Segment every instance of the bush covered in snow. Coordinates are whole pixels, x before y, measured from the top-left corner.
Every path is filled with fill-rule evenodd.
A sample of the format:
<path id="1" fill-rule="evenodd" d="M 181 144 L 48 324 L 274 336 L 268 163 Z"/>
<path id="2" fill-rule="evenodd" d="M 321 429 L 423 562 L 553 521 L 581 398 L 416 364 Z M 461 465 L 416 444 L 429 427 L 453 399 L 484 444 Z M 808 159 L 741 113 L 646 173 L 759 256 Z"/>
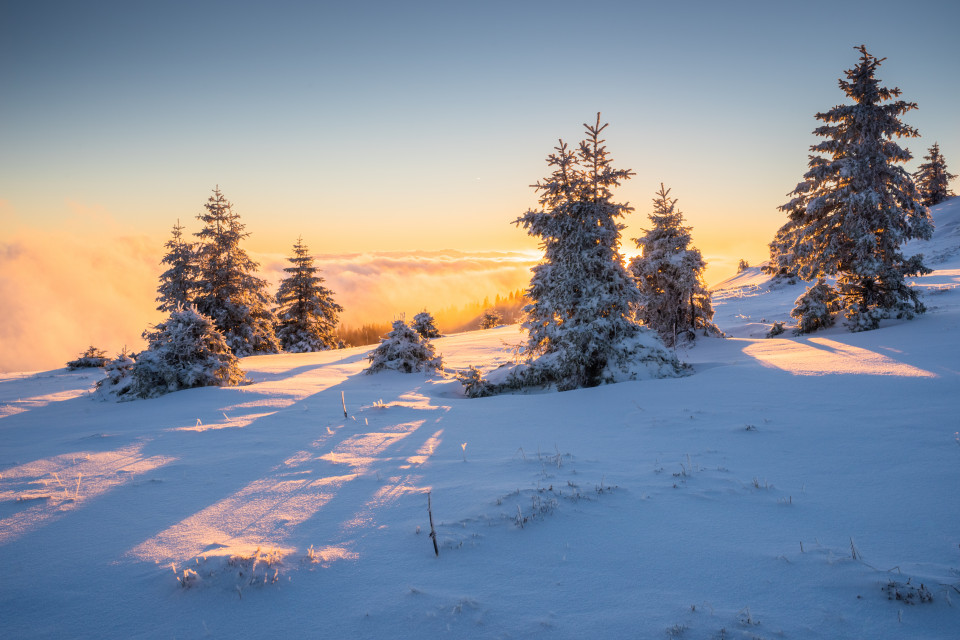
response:
<path id="1" fill-rule="evenodd" d="M 105 366 L 106 377 L 98 381 L 96 385 L 98 392 L 114 396 L 121 399 L 127 398 L 131 400 L 134 394 L 131 393 L 134 383 L 132 372 L 135 365 L 134 354 L 127 354 L 125 348 L 115 359 L 108 362 Z"/>
<path id="2" fill-rule="evenodd" d="M 68 370 L 74 370 L 82 368 L 97 368 L 105 366 L 109 360 L 106 356 L 106 352 L 91 345 L 91 346 L 76 359 L 68 362 L 67 365 Z"/>
<path id="3" fill-rule="evenodd" d="M 486 397 L 494 394 L 495 390 L 488 380 L 485 380 L 478 369 L 473 366 L 469 366 L 467 370 L 463 371 L 457 373 L 457 377 L 463 386 L 465 395 L 471 398 Z"/>
<path id="4" fill-rule="evenodd" d="M 237 359 L 230 350 L 224 338 L 215 328 L 211 319 L 199 313 L 194 306 L 173 311 L 166 321 L 155 326 L 153 331 L 143 334 L 149 343 L 148 348 L 136 356 L 134 360 L 120 358 L 107 366 L 108 377 L 97 387 L 121 399 L 148 398 L 183 389 L 205 386 L 229 386 L 239 384 L 245 380 L 244 372 L 240 370 Z"/>
<path id="5" fill-rule="evenodd" d="M 839 296 L 835 289 L 829 285 L 821 277 L 814 286 L 807 288 L 806 292 L 796 300 L 795 306 L 790 315 L 798 319 L 797 334 L 810 333 L 818 329 L 832 326 L 835 322 L 835 317 L 840 308 Z"/>
<path id="6" fill-rule="evenodd" d="M 367 357 L 371 364 L 364 372 L 373 373 L 386 369 L 409 373 L 416 371 L 434 371 L 442 369 L 442 358 L 436 355 L 433 345 L 410 327 L 402 320 L 393 321 L 392 329 L 376 348 Z"/>

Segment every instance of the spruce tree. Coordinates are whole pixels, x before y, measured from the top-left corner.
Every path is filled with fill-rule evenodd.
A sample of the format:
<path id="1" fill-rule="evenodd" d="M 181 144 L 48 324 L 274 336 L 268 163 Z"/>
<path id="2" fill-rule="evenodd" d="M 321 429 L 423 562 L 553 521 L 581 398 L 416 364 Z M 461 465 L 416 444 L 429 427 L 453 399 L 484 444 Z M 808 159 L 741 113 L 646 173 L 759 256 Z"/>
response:
<path id="1" fill-rule="evenodd" d="M 344 309 L 334 301 L 332 291 L 323 286 L 324 280 L 319 274 L 319 270 L 303 241 L 300 237 L 293 248 L 294 255 L 287 260 L 293 265 L 283 270 L 290 275 L 281 281 L 276 298 L 278 321 L 276 334 L 284 351 L 297 353 L 340 348 L 344 345 L 336 335 L 338 316 Z"/>
<path id="2" fill-rule="evenodd" d="M 929 207 L 936 205 L 955 195 L 949 188 L 949 181 L 957 177 L 947 171 L 946 162 L 936 142 L 929 150 L 929 155 L 923 157 L 929 162 L 920 165 L 914 176 L 915 181 L 922 197 L 923 204 Z"/>
<path id="3" fill-rule="evenodd" d="M 514 222 L 539 240 L 545 256 L 535 267 L 527 295 L 532 302 L 525 307 L 528 337 L 525 353 L 529 367 L 525 382 L 531 384 L 555 383 L 559 390 L 587 387 L 636 376 L 636 365 L 649 359 L 671 358 L 661 345 L 651 347 L 634 316 L 641 296 L 620 254 L 621 218 L 633 208 L 614 201 L 612 189 L 633 175 L 633 171 L 614 168 L 601 135 L 607 124 L 601 125 L 599 113 L 595 125 L 585 125 L 586 138 L 574 152 L 561 140 L 547 161 L 553 172 L 533 187 L 539 192 L 540 209 L 528 211 Z M 675 358 L 668 366 L 674 376 L 678 371 Z"/>
<path id="4" fill-rule="evenodd" d="M 495 328 L 501 325 L 503 320 L 502 315 L 497 308 L 487 308 L 483 313 L 480 319 L 480 323 L 479 327 L 483 330 Z"/>
<path id="5" fill-rule="evenodd" d="M 249 236 L 231 204 L 217 187 L 204 206 L 206 211 L 198 215 L 205 227 L 195 235 L 201 239 L 197 254 L 199 274 L 195 302 L 199 312 L 211 318 L 233 352 L 239 357 L 260 353 L 276 353 L 281 349 L 274 330 L 276 319 L 270 308 L 270 299 L 266 293 L 267 282 L 254 275 L 259 265 L 251 259 L 240 246 L 240 242 Z"/>
<path id="6" fill-rule="evenodd" d="M 438 338 L 442 335 L 436 326 L 434 317 L 425 310 L 414 316 L 413 322 L 411 328 L 426 339 Z"/>
<path id="7" fill-rule="evenodd" d="M 638 315 L 645 325 L 656 331 L 668 346 L 673 346 L 678 338 L 683 335 L 694 338 L 698 330 L 715 335 L 722 334 L 711 321 L 714 313 L 702 273 L 706 265 L 699 250 L 691 246 L 690 227 L 684 226 L 682 212 L 676 208 L 676 200 L 669 197 L 670 190 L 662 184 L 653 201 L 653 212 L 648 216 L 653 226 L 635 241 L 642 254 L 631 260 L 630 267 L 636 279 L 641 295 Z"/>
<path id="8" fill-rule="evenodd" d="M 906 259 L 900 248 L 908 239 L 930 239 L 933 229 L 929 214 L 912 179 L 902 166 L 912 155 L 892 139 L 918 136 L 916 130 L 898 119 L 917 105 L 898 99 L 902 91 L 881 87 L 874 73 L 882 62 L 861 46 L 859 63 L 839 80 L 839 86 L 852 101 L 815 116 L 826 124 L 814 130 L 814 134 L 826 139 L 810 148 L 812 152 L 804 179 L 791 193 L 793 199 L 780 207 L 790 218 L 780 233 L 783 251 L 804 281 L 836 275 L 842 309 L 852 331 L 875 329 L 886 316 L 910 317 L 925 310 L 917 294 L 905 282 L 904 277 L 929 273 L 920 254 Z"/>
<path id="9" fill-rule="evenodd" d="M 183 228 L 178 220 L 172 231 L 172 237 L 165 244 L 167 251 L 161 262 L 169 267 L 161 276 L 156 301 L 160 303 L 157 308 L 159 311 L 170 312 L 178 308 L 185 308 L 192 303 L 198 272 L 193 244 L 184 241 L 182 235 Z"/>

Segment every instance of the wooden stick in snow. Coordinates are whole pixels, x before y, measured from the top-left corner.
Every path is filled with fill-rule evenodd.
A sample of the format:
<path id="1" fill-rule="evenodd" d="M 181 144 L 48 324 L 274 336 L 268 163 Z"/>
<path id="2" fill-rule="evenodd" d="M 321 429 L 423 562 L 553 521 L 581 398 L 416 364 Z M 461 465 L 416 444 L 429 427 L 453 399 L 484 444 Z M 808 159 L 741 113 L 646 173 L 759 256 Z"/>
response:
<path id="1" fill-rule="evenodd" d="M 437 543 L 432 514 L 431 496 L 431 492 L 428 492 L 428 511 L 430 527 L 430 538 L 432 539 L 435 552 L 435 554 L 438 558 L 439 554 L 438 543 Z"/>
<path id="2" fill-rule="evenodd" d="M 347 410 L 345 404 L 345 398 L 344 393 L 345 392 L 341 391 L 341 397 L 343 410 L 345 419 L 349 418 L 348 417 Z"/>

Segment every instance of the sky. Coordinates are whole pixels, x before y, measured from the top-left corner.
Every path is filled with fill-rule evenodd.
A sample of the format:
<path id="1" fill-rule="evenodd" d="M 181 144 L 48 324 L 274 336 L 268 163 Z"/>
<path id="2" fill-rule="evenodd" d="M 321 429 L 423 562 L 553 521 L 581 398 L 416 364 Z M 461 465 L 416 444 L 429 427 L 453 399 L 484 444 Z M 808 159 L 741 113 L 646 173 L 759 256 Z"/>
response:
<path id="1" fill-rule="evenodd" d="M 511 222 L 538 203 L 531 185 L 548 173 L 545 159 L 560 138 L 575 144 L 598 111 L 609 125 L 605 139 L 616 166 L 637 172 L 615 195 L 637 209 L 625 219 L 624 251 L 630 253 L 661 182 L 671 189 L 707 261 L 710 284 L 732 274 L 739 259 L 759 263 L 783 217 L 777 210 L 804 173 L 816 114 L 846 100 L 836 81 L 856 62 L 858 44 L 885 60 L 877 76 L 920 107 L 903 118 L 923 135 L 905 143 L 918 160 L 936 140 L 953 172 L 960 173 L 960 84 L 958 80 L 960 5 L 952 2 L 736 2 L 482 2 L 92 2 L 5 2 L 0 2 L 0 279 L 0 371 L 38 364 L 55 367 L 94 341 L 111 351 L 136 342 L 146 325 L 160 320 L 153 303 L 164 243 L 177 219 L 193 234 L 204 202 L 218 184 L 251 232 L 245 246 L 275 278 L 298 236 L 317 255 L 342 257 L 324 264 L 332 283 L 358 259 L 368 266 L 386 255 L 408 254 L 424 274 L 433 270 L 446 282 L 435 289 L 426 277 L 410 283 L 393 312 L 464 303 L 468 295 L 505 293 L 528 277 L 523 268 L 511 279 L 450 289 L 451 269 L 450 252 L 535 260 L 537 243 Z M 368 279 L 364 289 L 336 292 L 353 303 L 352 320 L 373 319 L 362 301 L 382 297 L 395 278 Z"/>

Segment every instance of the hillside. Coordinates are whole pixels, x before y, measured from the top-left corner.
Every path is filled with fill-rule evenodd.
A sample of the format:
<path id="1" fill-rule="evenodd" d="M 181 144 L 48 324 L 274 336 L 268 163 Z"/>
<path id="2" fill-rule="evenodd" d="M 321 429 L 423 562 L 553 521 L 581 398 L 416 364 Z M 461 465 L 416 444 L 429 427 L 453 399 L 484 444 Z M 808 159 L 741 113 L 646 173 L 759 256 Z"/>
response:
<path id="1" fill-rule="evenodd" d="M 465 399 L 452 375 L 361 374 L 368 349 L 244 358 L 242 365 L 254 383 L 238 388 L 203 388 L 122 404 L 99 401 L 88 392 L 100 373 L 56 371 L 0 375 L 0 544 L 5 572 L 0 598 L 5 637 L 158 638 L 162 637 L 483 638 L 955 638 L 960 627 L 960 439 L 956 411 L 960 383 L 960 198 L 934 208 L 937 235 L 922 247 L 936 272 L 918 279 L 929 313 L 913 321 L 886 321 L 878 331 L 850 334 L 840 326 L 811 336 L 763 339 L 773 321 L 785 320 L 803 285 L 776 286 L 752 267 L 714 290 L 715 320 L 730 338 L 705 340 L 679 353 L 694 375 L 573 391 Z M 487 370 L 510 360 L 520 330 L 512 327 L 458 334 L 435 341 L 449 371 L 473 364 Z M 428 494 L 440 552 L 436 557 L 429 534 Z"/>

